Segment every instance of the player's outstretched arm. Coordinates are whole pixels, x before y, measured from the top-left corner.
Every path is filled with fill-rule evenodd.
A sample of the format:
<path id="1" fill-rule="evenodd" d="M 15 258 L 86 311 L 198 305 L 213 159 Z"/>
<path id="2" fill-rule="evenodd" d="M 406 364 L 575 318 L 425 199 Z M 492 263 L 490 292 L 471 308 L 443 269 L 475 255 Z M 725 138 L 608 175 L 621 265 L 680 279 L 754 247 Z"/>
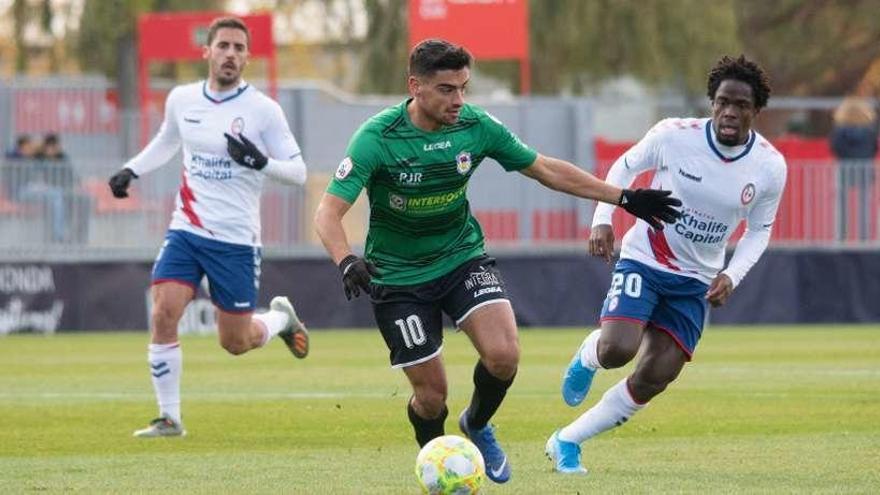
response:
<path id="1" fill-rule="evenodd" d="M 169 95 L 166 104 L 164 119 L 157 133 L 139 153 L 123 165 L 122 169 L 111 177 L 109 183 L 111 190 L 116 198 L 123 198 L 128 197 L 128 189 L 132 178 L 138 178 L 166 164 L 177 152 L 181 145 L 180 135 L 174 115 L 180 100 L 179 88 L 174 88 Z"/>
<path id="2" fill-rule="evenodd" d="M 613 185 L 608 184 L 589 173 L 566 161 L 539 154 L 534 163 L 520 172 L 537 181 L 548 188 L 586 199 L 590 199 L 612 204 L 619 204 L 622 189 Z"/>
<path id="3" fill-rule="evenodd" d="M 674 208 L 681 205 L 680 200 L 671 196 L 669 191 L 646 189 L 628 190 L 605 182 L 569 162 L 539 154 L 533 165 L 522 170 L 523 174 L 536 180 L 548 188 L 586 199 L 592 199 L 622 207 L 630 213 L 644 220 L 657 229 L 663 229 L 663 222 L 670 223 L 675 222 L 680 216 L 680 212 Z"/>

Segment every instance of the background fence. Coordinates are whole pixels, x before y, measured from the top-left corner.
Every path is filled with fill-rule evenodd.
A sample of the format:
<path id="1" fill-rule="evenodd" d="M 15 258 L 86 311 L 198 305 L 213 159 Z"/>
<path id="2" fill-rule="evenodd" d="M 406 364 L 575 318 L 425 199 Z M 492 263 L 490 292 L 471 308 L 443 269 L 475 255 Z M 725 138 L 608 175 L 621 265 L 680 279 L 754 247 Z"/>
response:
<path id="1" fill-rule="evenodd" d="M 136 181 L 128 200 L 115 200 L 106 185 L 106 179 L 143 145 L 137 141 L 141 124 L 156 129 L 162 113 L 156 108 L 142 121 L 139 114 L 120 112 L 113 88 L 100 80 L 86 79 L 63 85 L 51 80 L 19 80 L 0 88 L 0 133 L 9 144 L 20 134 L 59 133 L 68 158 L 62 161 L 5 159 L 0 168 L 0 259 L 150 259 L 164 236 L 179 185 L 180 157 L 175 158 L 164 167 Z M 303 187 L 284 187 L 268 181 L 262 200 L 263 240 L 267 256 L 309 256 L 323 253 L 310 225 L 314 210 L 357 125 L 385 106 L 399 102 L 399 98 L 351 98 L 316 87 L 282 87 L 278 96 L 309 165 L 309 182 Z M 788 182 L 772 240 L 775 246 L 875 248 L 879 245 L 877 207 L 880 189 L 875 181 L 876 163 L 837 164 L 823 141 L 786 138 L 773 140 L 789 162 Z M 588 236 L 593 205 L 548 190 L 487 160 L 468 190 L 469 201 L 491 244 L 531 250 L 573 245 Z M 540 152 L 566 158 L 603 177 L 613 160 L 632 143 L 608 141 L 598 138 L 594 121 L 596 103 L 588 99 L 556 98 L 531 98 L 505 102 L 479 102 Z M 364 238 L 367 213 L 362 199 L 345 220 L 354 243 Z M 620 212 L 616 224 L 622 232 L 633 220 Z"/>

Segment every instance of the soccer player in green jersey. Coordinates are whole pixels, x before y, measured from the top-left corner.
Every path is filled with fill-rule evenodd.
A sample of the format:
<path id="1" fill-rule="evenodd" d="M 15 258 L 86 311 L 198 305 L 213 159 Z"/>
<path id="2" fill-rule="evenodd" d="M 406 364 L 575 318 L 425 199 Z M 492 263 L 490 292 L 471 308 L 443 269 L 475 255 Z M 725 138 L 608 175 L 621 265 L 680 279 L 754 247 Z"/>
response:
<path id="1" fill-rule="evenodd" d="M 410 98 L 373 116 L 356 132 L 315 214 L 316 231 L 342 274 L 346 297 L 358 296 L 362 290 L 370 295 L 376 320 L 390 353 L 391 366 L 404 369 L 414 391 L 407 408 L 419 446 L 445 433 L 447 382 L 442 358 L 442 313 L 446 313 L 472 342 L 480 356 L 473 374 L 475 388 L 470 404 L 459 417 L 459 427 L 477 446 L 485 458 L 488 477 L 499 484 L 510 480 L 510 465 L 488 422 L 499 407 L 516 374 L 520 354 L 515 317 L 494 260 L 486 255 L 482 230 L 470 210 L 466 195 L 468 181 L 484 158 L 491 157 L 508 171 L 517 171 L 556 191 L 618 205 L 659 228 L 680 216 L 673 207 L 681 204 L 664 190 L 626 190 L 607 184 L 569 162 L 537 154 L 484 109 L 463 102 L 473 57 L 463 48 L 442 40 L 426 40 L 415 47 L 410 55 L 408 83 Z M 341 221 L 364 187 L 369 197 L 370 219 L 364 258 L 353 254 Z"/>

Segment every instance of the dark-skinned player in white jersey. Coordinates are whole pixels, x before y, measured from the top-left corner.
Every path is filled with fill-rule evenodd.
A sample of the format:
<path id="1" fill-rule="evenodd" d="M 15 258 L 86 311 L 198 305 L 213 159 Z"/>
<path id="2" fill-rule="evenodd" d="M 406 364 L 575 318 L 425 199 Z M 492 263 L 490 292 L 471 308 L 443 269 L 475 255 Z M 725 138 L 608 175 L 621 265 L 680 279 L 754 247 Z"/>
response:
<path id="1" fill-rule="evenodd" d="M 766 75 L 758 65 L 744 57 L 722 57 L 710 71 L 707 82 L 712 118 L 672 118 L 661 121 L 612 165 L 606 181 L 625 188 L 642 171 L 655 170 L 652 186 L 670 190 L 683 201 L 681 219 L 661 231 L 640 220 L 624 235 L 620 255 L 601 314 L 601 327 L 586 336 L 564 374 L 562 393 L 565 402 L 573 407 L 584 401 L 597 369 L 622 367 L 642 351 L 634 372 L 610 388 L 592 408 L 568 425 L 554 433 L 546 443 L 546 451 L 560 473 L 587 473 L 581 462 L 581 443 L 604 431 L 623 424 L 675 380 L 693 354 L 705 324 L 708 306 L 721 306 L 766 249 L 786 177 L 786 164 L 781 154 L 752 128 L 754 119 L 769 100 L 770 88 Z M 589 245 L 590 253 L 610 261 L 615 238 L 611 226 L 612 206 L 599 204 L 595 212 Z M 726 245 L 742 219 L 747 227 L 729 263 L 724 267 Z"/>

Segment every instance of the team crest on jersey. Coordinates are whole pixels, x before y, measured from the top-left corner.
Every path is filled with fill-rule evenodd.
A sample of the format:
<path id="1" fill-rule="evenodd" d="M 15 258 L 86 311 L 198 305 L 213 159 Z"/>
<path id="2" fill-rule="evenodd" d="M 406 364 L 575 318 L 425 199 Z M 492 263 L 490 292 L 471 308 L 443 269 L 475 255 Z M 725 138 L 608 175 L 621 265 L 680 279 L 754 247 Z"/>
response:
<path id="1" fill-rule="evenodd" d="M 345 157 L 340 163 L 336 171 L 335 176 L 336 178 L 341 180 L 346 178 L 350 173 L 353 168 L 353 163 L 350 157 Z"/>
<path id="2" fill-rule="evenodd" d="M 406 211 L 406 198 L 396 194 L 391 193 L 389 196 L 389 206 L 393 209 L 400 211 Z"/>
<path id="3" fill-rule="evenodd" d="M 467 151 L 463 151 L 456 156 L 457 170 L 459 174 L 463 175 L 467 174 L 470 170 L 472 166 L 471 158 L 471 154 Z"/>
<path id="4" fill-rule="evenodd" d="M 244 130 L 245 125 L 243 117 L 236 117 L 232 122 L 231 126 L 231 130 L 232 134 L 236 135 L 240 135 Z"/>
<path id="5" fill-rule="evenodd" d="M 755 196 L 755 191 L 756 191 L 754 183 L 748 183 L 743 189 L 741 193 L 741 201 L 743 205 L 747 205 L 752 202 Z"/>

